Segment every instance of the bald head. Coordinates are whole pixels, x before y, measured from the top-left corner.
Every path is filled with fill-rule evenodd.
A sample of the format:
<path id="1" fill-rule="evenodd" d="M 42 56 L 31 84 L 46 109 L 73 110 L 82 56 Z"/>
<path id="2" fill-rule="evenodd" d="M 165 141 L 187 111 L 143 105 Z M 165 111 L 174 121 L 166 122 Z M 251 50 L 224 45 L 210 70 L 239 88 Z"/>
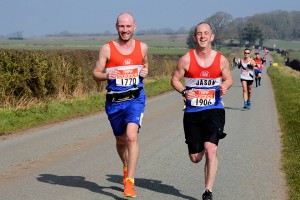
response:
<path id="1" fill-rule="evenodd" d="M 121 41 L 126 42 L 131 40 L 134 32 L 136 28 L 136 24 L 135 23 L 132 15 L 130 14 L 132 13 L 125 12 L 123 13 L 122 13 L 118 16 L 116 24 L 116 28 L 118 32 L 120 42 Z"/>
<path id="2" fill-rule="evenodd" d="M 211 27 L 209 23 L 205 22 L 202 22 L 198 23 L 195 27 L 194 32 L 194 36 L 195 34 L 196 36 L 198 27 L 203 26 L 208 28 L 209 32 L 213 34 L 212 28 Z"/>
<path id="3" fill-rule="evenodd" d="M 125 13 L 121 13 L 117 18 L 116 24 L 119 24 L 120 22 L 121 21 L 125 21 L 123 20 L 130 21 L 131 23 L 135 23 L 134 20 L 133 15 L 132 14 L 128 12 L 123 12 Z"/>

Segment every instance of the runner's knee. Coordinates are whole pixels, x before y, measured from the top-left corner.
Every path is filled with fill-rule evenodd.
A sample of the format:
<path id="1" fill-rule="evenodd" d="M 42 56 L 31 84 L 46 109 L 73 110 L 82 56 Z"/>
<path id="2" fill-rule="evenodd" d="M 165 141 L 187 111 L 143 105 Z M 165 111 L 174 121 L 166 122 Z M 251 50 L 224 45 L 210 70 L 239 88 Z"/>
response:
<path id="1" fill-rule="evenodd" d="M 133 123 L 128 123 L 127 125 L 126 134 L 127 138 L 127 142 L 131 143 L 133 142 L 137 142 L 137 135 L 138 129 L 138 125 Z"/>
<path id="2" fill-rule="evenodd" d="M 137 142 L 137 132 L 127 132 L 127 142 L 129 143 L 133 143 Z"/>
<path id="3" fill-rule="evenodd" d="M 217 146 L 208 146 L 210 147 L 206 147 L 205 151 L 206 157 L 211 158 L 215 158 L 217 155 Z"/>
<path id="4" fill-rule="evenodd" d="M 198 163 L 202 160 L 202 156 L 204 156 L 200 153 L 196 153 L 198 154 L 190 154 L 190 160 L 194 163 Z"/>

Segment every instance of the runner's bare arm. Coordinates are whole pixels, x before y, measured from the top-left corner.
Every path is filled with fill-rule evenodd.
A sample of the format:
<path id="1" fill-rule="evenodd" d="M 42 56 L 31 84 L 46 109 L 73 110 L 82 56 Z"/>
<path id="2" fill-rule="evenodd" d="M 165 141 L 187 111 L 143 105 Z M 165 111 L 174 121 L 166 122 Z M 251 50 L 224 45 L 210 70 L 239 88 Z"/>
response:
<path id="1" fill-rule="evenodd" d="M 106 44 L 102 46 L 99 52 L 99 57 L 96 63 L 96 65 L 93 71 L 93 76 L 94 80 L 98 81 L 102 81 L 114 79 L 116 78 L 118 71 L 116 70 L 112 70 L 107 73 L 105 71 L 105 66 L 108 61 L 109 61 L 110 55 L 110 49 L 108 44 Z"/>
<path id="2" fill-rule="evenodd" d="M 146 77 L 148 74 L 148 48 L 147 44 L 143 43 L 141 43 L 141 46 L 143 58 L 143 66 L 140 72 L 140 76 L 142 77 Z"/>
<path id="3" fill-rule="evenodd" d="M 228 90 L 232 85 L 233 84 L 233 80 L 231 74 L 230 68 L 229 67 L 229 63 L 227 59 L 222 55 L 221 57 L 221 61 L 220 65 L 221 63 L 222 77 L 222 84 L 221 82 L 220 87 L 221 95 L 225 95 Z"/>
<path id="4" fill-rule="evenodd" d="M 99 56 L 95 67 L 93 71 L 93 76 L 94 80 L 99 81 L 103 81 L 108 79 L 108 75 L 105 71 L 105 66 L 109 58 L 110 54 L 110 49 L 108 44 L 106 44 L 102 46 L 99 52 Z"/>
<path id="5" fill-rule="evenodd" d="M 190 61 L 189 58 L 189 56 L 190 55 L 186 54 L 180 58 L 179 59 L 177 63 L 176 69 L 175 70 L 172 75 L 171 82 L 172 87 L 178 92 L 181 93 L 185 88 L 181 82 L 181 80 L 186 72 Z"/>

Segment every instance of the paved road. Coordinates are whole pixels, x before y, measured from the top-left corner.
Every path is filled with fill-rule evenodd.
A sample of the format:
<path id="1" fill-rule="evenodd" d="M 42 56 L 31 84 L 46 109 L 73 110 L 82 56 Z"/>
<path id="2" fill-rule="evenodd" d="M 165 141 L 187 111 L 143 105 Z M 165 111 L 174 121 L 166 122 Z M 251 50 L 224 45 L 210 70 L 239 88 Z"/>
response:
<path id="1" fill-rule="evenodd" d="M 95 115 L 56 124 L 28 131 L 22 135 L 2 137 L 0 141 L 0 200 L 65 200 L 124 199 L 122 193 L 122 167 L 115 150 L 115 142 L 105 113 L 99 113 Z M 242 200 L 281 200 L 286 199 L 284 176 L 281 171 L 280 158 L 280 134 L 275 107 L 274 97 L 269 79 L 264 71 L 262 82 L 263 88 L 253 88 L 252 110 L 242 110 L 242 89 L 239 81 L 238 70 L 234 70 L 233 75 L 235 82 L 229 93 L 224 98 L 227 118 L 225 130 L 228 134 L 226 138 L 220 141 L 219 152 L 219 161 L 220 165 L 214 190 L 214 199 L 219 200 L 237 199 Z M 149 199 L 162 200 L 185 199 L 194 200 L 199 199 L 203 190 L 203 163 L 195 165 L 189 161 L 187 149 L 184 140 L 182 124 L 182 100 L 179 94 L 172 92 L 157 97 L 148 99 L 146 111 L 141 132 L 139 136 L 140 149 L 140 157 L 136 175 L 136 188 L 138 196 L 136 199 Z"/>

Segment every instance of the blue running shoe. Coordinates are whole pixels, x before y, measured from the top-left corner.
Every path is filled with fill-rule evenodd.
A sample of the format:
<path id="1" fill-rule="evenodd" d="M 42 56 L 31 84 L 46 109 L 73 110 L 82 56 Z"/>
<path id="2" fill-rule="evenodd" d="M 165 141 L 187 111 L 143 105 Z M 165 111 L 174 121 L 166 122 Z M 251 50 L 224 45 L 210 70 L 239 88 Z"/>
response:
<path id="1" fill-rule="evenodd" d="M 242 108 L 246 109 L 247 107 L 247 102 L 245 100 L 244 105 L 244 107 Z"/>
<path id="2" fill-rule="evenodd" d="M 251 107 L 251 101 L 250 100 L 251 99 L 247 100 L 247 105 L 248 111 Z"/>

